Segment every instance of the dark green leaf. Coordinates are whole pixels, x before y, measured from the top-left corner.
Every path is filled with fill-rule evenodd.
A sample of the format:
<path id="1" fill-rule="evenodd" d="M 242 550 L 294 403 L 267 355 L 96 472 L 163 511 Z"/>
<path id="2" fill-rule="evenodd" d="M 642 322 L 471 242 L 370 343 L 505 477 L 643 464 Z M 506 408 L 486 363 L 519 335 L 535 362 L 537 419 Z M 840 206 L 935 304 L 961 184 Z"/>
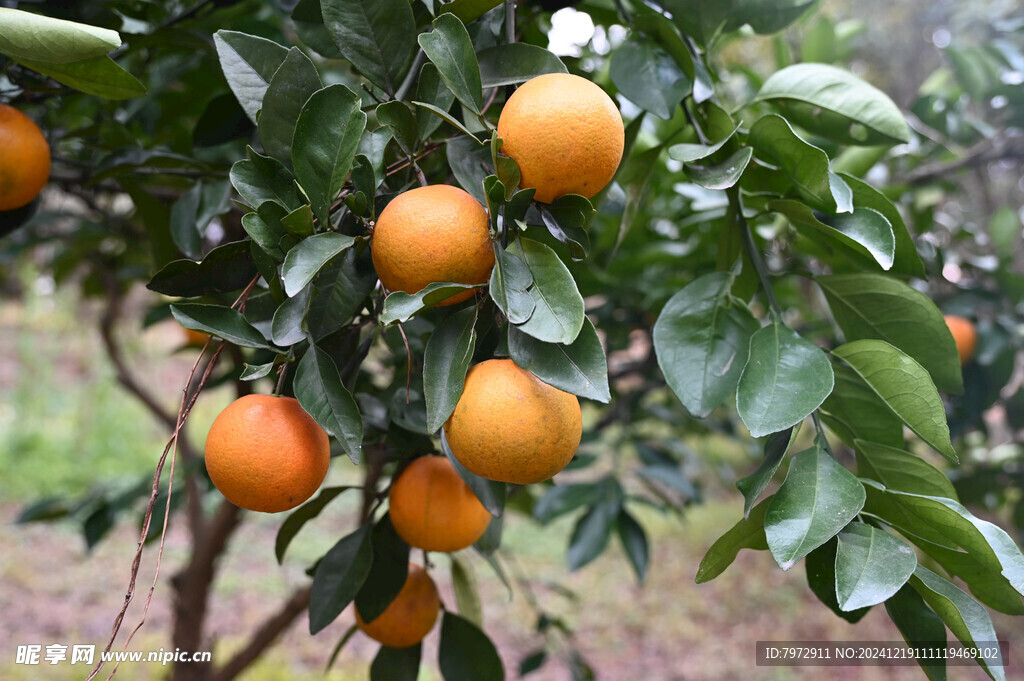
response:
<path id="1" fill-rule="evenodd" d="M 741 418 L 753 437 L 759 437 L 796 425 L 819 407 L 832 390 L 834 382 L 831 364 L 822 350 L 780 323 L 772 323 L 753 334 L 750 343 L 750 354 L 739 380 L 737 391 L 737 405 Z"/>
<path id="2" fill-rule="evenodd" d="M 535 309 L 529 319 L 518 326 L 519 330 L 545 342 L 570 344 L 578 337 L 585 317 L 583 300 L 569 271 L 550 247 L 534 240 L 521 238 L 507 248 L 509 252 L 520 257 L 530 271 L 534 282 L 529 292 L 535 303 Z"/>
<path id="3" fill-rule="evenodd" d="M 940 645 L 945 650 L 947 638 L 946 630 L 941 618 L 931 609 L 911 586 L 907 584 L 885 603 L 886 611 L 909 645 L 917 647 Z M 934 659 L 920 658 L 918 662 L 930 681 L 946 681 L 946 659 L 937 655 Z"/>
<path id="4" fill-rule="evenodd" d="M 294 6 L 291 15 L 292 22 L 295 27 L 295 31 L 301 41 L 323 56 L 330 59 L 343 59 L 344 57 L 334 44 L 330 34 L 324 24 L 320 0 L 299 0 Z"/>
<path id="5" fill-rule="evenodd" d="M 282 278 L 286 294 L 292 297 L 305 288 L 316 275 L 323 268 L 335 257 L 355 244 L 354 238 L 343 234 L 329 232 L 316 235 L 303 240 L 300 244 L 290 250 L 285 258 L 282 268 Z"/>
<path id="6" fill-rule="evenodd" d="M 815 214 L 810 207 L 801 202 L 793 200 L 777 200 L 768 202 L 768 208 L 786 216 L 796 229 L 808 238 L 831 250 L 838 250 L 841 254 L 868 269 L 875 263 L 884 271 L 892 267 L 895 251 L 895 238 L 891 224 L 881 213 L 869 208 L 859 208 L 851 214 L 829 215 Z"/>
<path id="7" fill-rule="evenodd" d="M 725 272 L 702 276 L 674 295 L 663 309 L 654 326 L 653 341 L 659 365 L 669 385 L 689 412 L 700 419 L 707 416 L 735 391 L 748 357 L 751 337 L 758 328 L 757 321 L 743 302 L 729 295 L 733 278 Z"/>
<path id="8" fill-rule="evenodd" d="M 249 159 L 236 162 L 231 168 L 230 177 L 232 184 L 248 205 L 258 210 L 266 202 L 276 203 L 288 213 L 306 204 L 295 183 L 293 175 L 279 160 L 257 154 L 249 149 Z"/>
<path id="9" fill-rule="evenodd" d="M 366 114 L 360 110 L 361 98 L 344 85 L 335 84 L 313 94 L 303 106 L 296 125 L 292 148 L 292 161 L 297 180 L 307 195 L 322 226 L 328 226 L 329 209 L 344 184 L 351 169 L 358 144 L 366 125 Z"/>
<path id="10" fill-rule="evenodd" d="M 290 543 L 306 523 L 317 516 L 336 497 L 347 490 L 356 488 L 351 486 L 322 488 L 316 497 L 301 506 L 290 514 L 279 528 L 275 542 L 275 554 L 279 564 L 283 562 L 283 558 Z"/>
<path id="11" fill-rule="evenodd" d="M 590 241 L 586 229 L 596 210 L 588 199 L 579 195 L 570 194 L 558 198 L 549 205 L 541 205 L 539 211 L 544 225 L 557 240 L 569 247 L 570 258 L 575 261 L 581 261 L 586 258 L 590 247 Z"/>
<path id="12" fill-rule="evenodd" d="M 743 147 L 735 152 L 723 162 L 710 166 L 705 166 L 690 164 L 685 166 L 687 177 L 697 184 L 707 189 L 716 190 L 728 189 L 737 183 L 748 165 L 753 154 L 753 149 L 749 147 Z"/>
<path id="13" fill-rule="evenodd" d="M 556 55 L 541 47 L 525 43 L 515 42 L 487 48 L 477 54 L 481 79 L 483 88 L 498 87 L 525 82 L 537 76 L 549 73 L 567 73 L 566 67 Z"/>
<path id="14" fill-rule="evenodd" d="M 307 56 L 294 46 L 272 78 L 265 93 L 257 124 L 260 139 L 267 154 L 291 166 L 292 160 L 292 143 L 301 110 L 311 95 L 323 87 L 316 68 Z"/>
<path id="15" fill-rule="evenodd" d="M 477 307 L 471 306 L 455 313 L 435 329 L 426 344 L 423 361 L 423 379 L 427 416 L 427 430 L 432 433 L 437 432 L 452 413 L 462 393 L 466 374 L 473 356 L 476 342 L 475 324 L 477 317 Z"/>
<path id="16" fill-rule="evenodd" d="M 671 119 L 678 105 L 691 91 L 691 81 L 668 53 L 658 46 L 648 42 L 628 41 L 612 54 L 609 69 L 610 78 L 621 94 L 642 108 L 666 120 Z"/>
<path id="17" fill-rule="evenodd" d="M 521 324 L 529 320 L 537 306 L 529 291 L 533 284 L 533 275 L 520 257 L 501 248 L 495 248 L 495 266 L 492 271 L 489 284 L 489 290 L 491 298 L 512 324 Z"/>
<path id="18" fill-rule="evenodd" d="M 611 398 L 608 383 L 606 356 L 595 328 L 589 319 L 585 319 L 584 324 L 575 341 L 568 345 L 542 342 L 522 332 L 515 326 L 508 327 L 508 341 L 509 353 L 517 365 L 528 370 L 546 383 L 567 392 L 608 404 Z"/>
<path id="19" fill-rule="evenodd" d="M 283 228 L 281 228 L 279 220 L 266 220 L 257 213 L 248 213 L 242 217 L 241 223 L 243 228 L 255 244 L 265 253 L 278 261 L 283 260 L 284 254 L 280 246 L 282 239 L 286 234 Z"/>
<path id="20" fill-rule="evenodd" d="M 892 490 L 957 500 L 957 495 L 954 487 L 943 472 L 916 456 L 903 450 L 864 440 L 855 440 L 853 444 L 856 450 L 859 476 L 874 479 Z"/>
<path id="21" fill-rule="evenodd" d="M 150 290 L 172 296 L 192 297 L 237 291 L 245 287 L 257 272 L 250 253 L 248 241 L 229 242 L 211 250 L 201 262 L 184 259 L 171 262 L 155 274 L 147 286 Z"/>
<path id="22" fill-rule="evenodd" d="M 746 517 L 738 521 L 735 525 L 712 544 L 701 561 L 695 580 L 699 584 L 710 581 L 724 572 L 735 559 L 741 549 L 766 550 L 768 546 L 764 527 L 766 510 L 774 497 L 768 497 L 755 506 Z"/>
<path id="23" fill-rule="evenodd" d="M 482 188 L 483 181 L 490 173 L 491 154 L 489 147 L 480 144 L 475 137 L 466 135 L 456 137 L 448 141 L 446 145 L 446 155 L 448 163 L 459 185 L 478 200 L 481 204 L 486 205 L 486 198 Z M 416 102 L 417 106 L 423 106 L 420 102 Z"/>
<path id="24" fill-rule="evenodd" d="M 416 32 L 415 21 L 411 5 L 407 0 L 321 0 L 321 7 L 324 23 L 341 53 L 352 63 L 355 68 L 374 84 L 392 94 L 396 92 L 413 59 L 414 39 Z"/>
<path id="25" fill-rule="evenodd" d="M 376 116 L 379 123 L 387 127 L 391 132 L 393 137 L 407 157 L 412 156 L 419 138 L 416 117 L 408 105 L 403 102 L 393 100 L 377 105 Z"/>
<path id="26" fill-rule="evenodd" d="M 370 681 L 416 681 L 419 675 L 422 651 L 422 644 L 418 643 L 414 645 L 399 649 L 381 645 L 370 667 Z"/>
<path id="27" fill-rule="evenodd" d="M 176 321 L 184 328 L 203 332 L 223 339 L 238 346 L 274 350 L 274 348 L 259 331 L 248 322 L 243 315 L 236 310 L 224 306 L 188 303 L 179 303 L 171 306 L 171 311 Z"/>
<path id="28" fill-rule="evenodd" d="M 402 589 L 408 577 L 410 547 L 397 534 L 391 522 L 389 514 L 385 514 L 375 525 L 371 537 L 373 560 L 371 570 L 355 598 L 356 607 L 364 622 L 372 622 L 385 611 Z"/>
<path id="29" fill-rule="evenodd" d="M 487 635 L 468 620 L 445 610 L 442 622 L 441 638 L 439 648 L 439 666 L 444 681 L 504 681 L 504 667 L 495 647 Z"/>
<path id="30" fill-rule="evenodd" d="M 796 435 L 796 431 L 793 427 L 771 434 L 765 442 L 764 451 L 764 459 L 756 471 L 750 475 L 737 481 L 736 486 L 745 497 L 744 514 L 746 518 L 760 496 L 767 487 L 782 461 L 784 456 Z"/>
<path id="31" fill-rule="evenodd" d="M 418 80 L 415 101 L 429 104 L 441 111 L 447 111 L 454 101 L 455 97 L 441 79 L 436 67 L 428 62 L 423 65 Z M 421 106 L 417 106 L 415 113 L 417 125 L 421 138 L 425 139 L 435 132 L 443 121 L 441 117 Z"/>
<path id="32" fill-rule="evenodd" d="M 851 174 L 839 173 L 853 192 L 855 210 L 862 208 L 873 209 L 883 215 L 889 222 L 894 234 L 895 244 L 895 254 L 892 268 L 893 272 L 921 278 L 926 278 L 925 268 L 917 252 L 916 245 L 899 211 L 892 201 L 879 191 Z M 834 160 L 833 166 L 837 166 Z"/>
<path id="33" fill-rule="evenodd" d="M 255 124 L 267 88 L 274 74 L 288 55 L 288 49 L 270 40 L 263 38 L 234 31 L 220 30 L 214 34 L 214 40 L 221 66 L 228 84 L 248 118 Z"/>
<path id="34" fill-rule="evenodd" d="M 468 485 L 475 495 L 492 516 L 499 517 L 503 515 L 506 499 L 506 483 L 486 479 L 476 475 L 464 467 L 452 452 L 448 445 L 444 429 L 440 429 L 440 435 L 442 450 L 462 479 Z"/>
<path id="35" fill-rule="evenodd" d="M 591 562 L 603 552 L 607 545 L 617 518 L 621 510 L 621 491 L 615 486 L 618 492 L 606 495 L 594 505 L 576 522 L 570 540 L 567 557 L 569 570 L 574 571 Z"/>
<path id="36" fill-rule="evenodd" d="M 541 668 L 547 660 L 547 654 L 545 650 L 540 649 L 533 652 L 522 659 L 519 666 L 519 674 L 522 678 Z"/>
<path id="37" fill-rule="evenodd" d="M 382 312 L 379 318 L 380 323 L 385 326 L 396 323 L 404 323 L 416 314 L 445 300 L 464 291 L 479 287 L 469 284 L 462 284 L 450 282 L 435 282 L 428 285 L 418 292 L 410 294 L 403 291 L 396 291 L 389 294 L 385 300 Z"/>
<path id="38" fill-rule="evenodd" d="M 884 341 L 868 339 L 850 342 L 833 350 L 833 354 L 847 362 L 854 370 L 907 426 L 938 452 L 954 463 L 959 462 L 952 447 L 942 402 L 927 371 L 912 358 Z"/>
<path id="39" fill-rule="evenodd" d="M 839 464 L 818 444 L 793 456 L 785 482 L 774 496 L 764 519 L 765 533 L 770 551 L 783 570 L 788 570 L 800 559 L 833 537 L 862 510 L 865 500 L 865 488 L 855 476 Z"/>
<path id="40" fill-rule="evenodd" d="M 354 464 L 360 461 L 363 436 L 363 423 L 356 403 L 348 389 L 342 383 L 335 363 L 325 351 L 316 346 L 310 346 L 297 367 L 294 379 L 295 395 L 301 405 L 327 433 L 339 441 Z"/>
<path id="41" fill-rule="evenodd" d="M 298 239 L 304 239 L 315 234 L 314 219 L 311 206 L 306 203 L 283 216 L 280 221 L 287 233 Z"/>
<path id="42" fill-rule="evenodd" d="M 175 244 L 186 257 L 194 260 L 201 258 L 202 237 L 196 225 L 202 189 L 202 182 L 197 182 L 177 200 L 172 205 L 169 218 L 171 235 Z"/>
<path id="43" fill-rule="evenodd" d="M 438 16 L 433 22 L 433 32 L 419 34 L 417 41 L 426 55 L 437 68 L 440 76 L 463 105 L 475 113 L 480 113 L 483 104 L 481 75 L 473 45 L 466 28 L 458 18 L 448 12 Z"/>
<path id="44" fill-rule="evenodd" d="M 848 445 L 853 446 L 855 440 L 860 439 L 898 447 L 904 445 L 903 423 L 857 373 L 844 364 L 835 364 L 833 368 L 835 379 L 835 388 L 819 409 L 823 421 Z"/>
<path id="45" fill-rule="evenodd" d="M 468 23 L 478 18 L 500 4 L 502 0 L 454 0 L 451 2 L 443 2 L 437 12 L 451 12 L 463 22 Z"/>
<path id="46" fill-rule="evenodd" d="M 616 522 L 616 529 L 624 551 L 640 583 L 643 583 L 648 567 L 649 553 L 647 537 L 642 527 L 633 516 L 622 508 Z"/>
<path id="47" fill-rule="evenodd" d="M 836 581 L 836 592 L 840 609 L 850 611 L 882 603 L 895 594 L 907 581 L 917 565 L 916 555 L 911 547 L 901 540 L 886 532 L 864 523 L 853 522 L 839 533 L 835 565 Z"/>
<path id="48" fill-rule="evenodd" d="M 476 578 L 471 564 L 454 553 L 449 554 L 451 561 L 451 568 L 452 582 L 460 615 L 478 627 L 483 627 L 483 613 Z"/>
<path id="49" fill-rule="evenodd" d="M 322 268 L 314 283 L 315 294 L 311 303 L 307 323 L 315 338 L 320 339 L 342 328 L 363 308 L 364 304 L 377 282 L 376 274 L 373 270 L 368 258 L 358 259 L 355 249 L 350 249 Z"/>
<path id="50" fill-rule="evenodd" d="M 139 97 L 146 94 L 146 86 L 106 55 L 63 64 L 54 64 L 21 59 L 17 61 L 22 65 L 86 94 L 113 100 L 121 100 Z"/>
<path id="51" fill-rule="evenodd" d="M 556 518 L 587 505 L 594 505 L 606 492 L 600 484 L 590 483 L 574 483 L 576 484 L 554 485 L 548 488 L 544 494 L 535 504 L 533 510 L 533 517 L 542 523 L 547 524 Z"/>
<path id="52" fill-rule="evenodd" d="M 274 313 L 271 326 L 271 337 L 274 343 L 280 347 L 289 347 L 302 341 L 306 336 L 305 321 L 312 294 L 312 288 L 308 285 L 294 296 L 285 300 Z"/>
<path id="53" fill-rule="evenodd" d="M 313 579 L 309 608 L 310 626 L 310 633 L 315 635 L 336 619 L 345 608 L 353 600 L 369 574 L 373 560 L 370 525 L 366 524 L 337 542 L 318 563 Z"/>
<path id="54" fill-rule="evenodd" d="M 845 611 L 840 609 L 837 597 L 836 565 L 837 539 L 833 538 L 807 555 L 805 561 L 806 578 L 810 589 L 822 603 L 838 616 L 852 623 L 857 623 L 871 609 L 867 607 L 851 611 Z"/>

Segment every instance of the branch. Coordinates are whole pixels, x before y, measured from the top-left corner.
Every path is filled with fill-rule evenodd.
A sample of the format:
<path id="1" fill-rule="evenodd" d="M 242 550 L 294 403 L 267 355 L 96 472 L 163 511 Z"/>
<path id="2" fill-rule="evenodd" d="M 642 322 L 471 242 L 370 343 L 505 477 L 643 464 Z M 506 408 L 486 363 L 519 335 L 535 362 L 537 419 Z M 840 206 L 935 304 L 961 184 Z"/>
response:
<path id="1" fill-rule="evenodd" d="M 1019 141 L 1013 144 L 1003 145 L 997 140 L 986 140 L 968 149 L 963 156 L 949 161 L 925 163 L 909 171 L 903 175 L 903 181 L 911 185 L 919 185 L 965 169 L 983 166 L 990 163 L 1006 159 L 1024 159 L 1024 142 Z"/>

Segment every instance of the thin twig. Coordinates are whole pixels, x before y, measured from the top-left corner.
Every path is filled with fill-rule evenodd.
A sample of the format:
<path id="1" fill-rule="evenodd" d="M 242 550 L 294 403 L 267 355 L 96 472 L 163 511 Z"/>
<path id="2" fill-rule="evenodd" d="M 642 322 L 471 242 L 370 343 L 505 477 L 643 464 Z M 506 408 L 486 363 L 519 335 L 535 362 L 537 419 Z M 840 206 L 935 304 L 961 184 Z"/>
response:
<path id="1" fill-rule="evenodd" d="M 407 368 L 406 401 L 406 405 L 410 403 L 410 393 L 412 364 L 412 356 L 410 346 L 405 332 L 403 327 L 400 323 L 397 325 L 403 340 L 407 354 L 408 363 Z"/>

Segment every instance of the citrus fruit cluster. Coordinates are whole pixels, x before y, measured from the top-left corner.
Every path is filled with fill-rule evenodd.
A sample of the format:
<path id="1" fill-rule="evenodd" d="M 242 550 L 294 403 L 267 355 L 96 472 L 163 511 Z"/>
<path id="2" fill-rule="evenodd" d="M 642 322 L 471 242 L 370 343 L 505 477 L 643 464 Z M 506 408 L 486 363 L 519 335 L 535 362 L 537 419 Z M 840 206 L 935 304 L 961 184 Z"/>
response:
<path id="1" fill-rule="evenodd" d="M 40 128 L 29 118 L 17 109 L 5 104 L 0 104 L 0 211 L 8 211 L 26 206 L 34 200 L 48 181 L 51 163 L 49 146 Z"/>

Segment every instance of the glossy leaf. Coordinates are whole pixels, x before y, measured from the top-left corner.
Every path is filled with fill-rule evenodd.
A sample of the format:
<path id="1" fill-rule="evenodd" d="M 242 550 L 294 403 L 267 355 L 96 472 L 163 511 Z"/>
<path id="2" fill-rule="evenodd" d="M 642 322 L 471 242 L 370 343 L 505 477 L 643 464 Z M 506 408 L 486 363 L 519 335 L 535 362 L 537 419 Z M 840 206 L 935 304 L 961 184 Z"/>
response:
<path id="1" fill-rule="evenodd" d="M 345 182 L 352 167 L 357 147 L 366 125 L 366 114 L 360 110 L 360 97 L 344 85 L 336 83 L 316 92 L 303 105 L 296 124 L 292 148 L 292 162 L 297 180 L 309 198 L 321 225 L 327 226 L 329 222 L 329 209 Z"/>
<path id="2" fill-rule="evenodd" d="M 455 99 L 454 95 L 441 78 L 435 66 L 428 62 L 423 65 L 417 82 L 416 101 L 429 104 L 439 111 L 448 111 Z M 443 121 L 441 117 L 421 106 L 417 106 L 415 112 L 417 127 L 422 138 L 426 139 L 436 131 Z"/>
<path id="3" fill-rule="evenodd" d="M 300 244 L 290 250 L 286 256 L 282 268 L 282 278 L 287 295 L 294 296 L 308 285 L 322 268 L 342 252 L 354 245 L 354 238 L 343 234 L 329 232 L 316 235 L 303 240 Z"/>
<path id="4" fill-rule="evenodd" d="M 512 324 L 521 324 L 530 319 L 536 307 L 536 303 L 530 292 L 534 282 L 532 273 L 520 257 L 501 248 L 495 248 L 495 262 L 490 278 L 489 289 L 490 296 L 497 306 Z"/>
<path id="5" fill-rule="evenodd" d="M 391 131 L 392 136 L 406 156 L 412 156 L 419 137 L 416 118 L 409 106 L 400 101 L 394 100 L 377 105 L 376 116 L 379 123 Z"/>
<path id="6" fill-rule="evenodd" d="M 288 347 L 302 341 L 306 336 L 305 321 L 312 294 L 312 288 L 308 286 L 294 296 L 285 300 L 277 309 L 274 314 L 271 325 L 271 338 L 275 344 L 281 347 Z"/>
<path id="7" fill-rule="evenodd" d="M 885 602 L 886 611 L 908 645 L 920 647 L 940 645 L 944 650 L 947 639 L 946 630 L 941 618 L 930 608 L 912 586 L 906 585 Z M 922 658 L 917 661 L 930 681 L 946 681 L 946 663 L 944 658 L 937 656 L 933 659 Z"/>
<path id="8" fill-rule="evenodd" d="M 202 246 L 202 237 L 196 225 L 202 189 L 202 182 L 197 182 L 174 202 L 171 208 L 169 217 L 171 236 L 175 244 L 184 255 L 191 259 L 200 259 Z"/>
<path id="9" fill-rule="evenodd" d="M 368 258 L 358 258 L 355 249 L 349 249 L 322 268 L 313 283 L 314 293 L 308 317 L 308 326 L 315 339 L 320 339 L 333 333 L 347 324 L 352 318 L 362 310 L 378 279 Z"/>
<path id="10" fill-rule="evenodd" d="M 611 398 L 608 382 L 607 359 L 596 330 L 589 319 L 585 319 L 584 324 L 575 341 L 568 345 L 542 342 L 522 332 L 515 326 L 508 327 L 508 346 L 510 355 L 517 365 L 528 370 L 546 383 L 567 392 L 607 404 Z"/>
<path id="11" fill-rule="evenodd" d="M 418 35 L 418 43 L 432 63 L 436 66 L 441 77 L 462 104 L 475 113 L 479 113 L 483 105 L 481 74 L 471 39 L 465 27 L 460 20 L 450 13 L 445 13 L 438 16 L 433 22 L 433 31 Z"/>
<path id="12" fill-rule="evenodd" d="M 701 561 L 695 580 L 699 584 L 707 582 L 718 576 L 732 564 L 741 549 L 766 550 L 768 546 L 764 526 L 766 512 L 774 497 L 768 497 L 755 506 L 746 517 L 739 521 L 712 544 Z"/>
<path id="13" fill-rule="evenodd" d="M 937 388 L 949 392 L 962 392 L 963 387 L 957 350 L 942 314 L 930 298 L 897 279 L 873 273 L 859 273 L 820 277 L 816 279 L 825 294 L 834 317 L 848 341 L 873 338 L 884 341 L 898 348 L 915 360 L 929 372 Z"/>
<path id="14" fill-rule="evenodd" d="M 831 364 L 822 350 L 780 323 L 773 323 L 759 330 L 751 336 L 749 357 L 739 379 L 737 390 L 737 407 L 741 418 L 754 438 L 776 432 L 797 424 L 817 409 L 832 390 L 834 381 Z"/>
<path id="15" fill-rule="evenodd" d="M 942 497 L 957 501 L 957 495 L 953 485 L 942 471 L 907 451 L 864 440 L 855 440 L 853 444 L 856 450 L 859 476 L 874 479 L 892 490 L 937 497 Z"/>
<path id="16" fill-rule="evenodd" d="M 688 163 L 709 157 L 726 145 L 733 137 L 740 127 L 735 127 L 732 132 L 718 142 L 710 145 L 686 143 L 677 144 L 669 147 L 668 150 L 669 157 L 680 162 Z"/>
<path id="17" fill-rule="evenodd" d="M 550 204 L 538 207 L 543 224 L 558 241 L 568 246 L 570 256 L 573 261 L 582 261 L 586 258 L 590 248 L 590 241 L 587 228 L 596 211 L 591 201 L 580 195 L 569 194 L 558 198 Z M 525 190 L 516 196 L 523 195 L 533 190 Z"/>
<path id="18" fill-rule="evenodd" d="M 816 445 L 793 456 L 785 481 L 773 497 L 764 519 L 764 527 L 769 550 L 783 570 L 788 570 L 799 560 L 834 536 L 862 510 L 865 500 L 865 488 L 853 474 L 839 464 L 820 446 Z"/>
<path id="19" fill-rule="evenodd" d="M 373 560 L 370 572 L 354 599 L 357 610 L 365 622 L 371 622 L 381 615 L 394 600 L 406 583 L 408 575 L 410 547 L 397 534 L 390 519 L 390 515 L 386 513 L 374 526 L 371 537 Z"/>
<path id="20" fill-rule="evenodd" d="M 106 55 L 83 60 L 60 64 L 54 64 L 24 59 L 18 60 L 22 65 L 86 94 L 113 100 L 121 100 L 139 97 L 146 94 L 147 90 L 145 85 Z"/>
<path id="21" fill-rule="evenodd" d="M 852 190 L 855 209 L 866 208 L 877 211 L 887 219 L 894 233 L 895 249 L 892 272 L 922 278 L 926 277 L 925 269 L 917 250 L 916 245 L 899 211 L 892 201 L 881 192 L 860 179 L 850 174 L 840 172 L 839 175 Z M 833 160 L 833 168 L 837 164 Z"/>
<path id="22" fill-rule="evenodd" d="M 473 285 L 461 284 L 449 282 L 434 282 L 415 293 L 410 294 L 403 291 L 396 291 L 389 294 L 385 300 L 379 320 L 382 325 L 389 325 L 395 323 L 403 323 L 409 320 L 412 316 L 457 294 L 478 287 Z"/>
<path id="23" fill-rule="evenodd" d="M 841 609 L 837 597 L 836 560 L 838 540 L 833 538 L 828 541 L 808 554 L 804 561 L 806 578 L 809 587 L 816 597 L 835 614 L 851 623 L 855 623 L 859 621 L 870 611 L 869 607 L 848 611 Z"/>
<path id="24" fill-rule="evenodd" d="M 291 166 L 292 160 L 292 143 L 296 128 L 296 124 L 303 106 L 312 95 L 323 87 L 316 68 L 307 56 L 294 46 L 272 78 L 264 95 L 257 125 L 260 139 L 267 154 Z"/>
<path id="25" fill-rule="evenodd" d="M 243 315 L 236 310 L 224 306 L 190 303 L 171 304 L 171 312 L 177 322 L 184 328 L 203 332 L 223 339 L 238 346 L 273 350 L 273 347 L 260 332 L 247 321 Z"/>
<path id="26" fill-rule="evenodd" d="M 154 275 L 147 285 L 150 290 L 170 296 L 192 297 L 232 292 L 244 288 L 257 273 L 247 240 L 224 244 L 213 249 L 199 262 L 187 259 L 177 260 L 170 262 Z"/>
<path id="27" fill-rule="evenodd" d="M 526 43 L 517 42 L 498 45 L 481 50 L 477 55 L 482 85 L 484 89 L 521 83 L 540 75 L 551 73 L 567 73 L 567 69 L 561 60 L 551 52 L 539 46 Z"/>
<path id="28" fill-rule="evenodd" d="M 264 203 L 272 202 L 284 209 L 285 213 L 291 212 L 305 203 L 296 186 L 291 172 L 278 160 L 255 153 L 249 149 L 249 159 L 236 162 L 232 167 L 230 173 L 231 183 L 248 205 L 255 209 L 260 209 Z"/>
<path id="29" fill-rule="evenodd" d="M 366 524 L 337 542 L 324 556 L 317 566 L 313 579 L 309 609 L 310 633 L 314 635 L 333 622 L 354 598 L 369 574 L 373 560 L 373 552 L 370 537 L 370 525 Z"/>
<path id="30" fill-rule="evenodd" d="M 495 647 L 486 634 L 468 620 L 445 610 L 443 617 L 439 650 L 439 666 L 444 681 L 504 681 L 504 667 Z"/>
<path id="31" fill-rule="evenodd" d="M 891 224 L 882 214 L 872 209 L 861 208 L 850 214 L 831 215 L 815 214 L 810 207 L 801 202 L 792 200 L 775 200 L 768 203 L 768 209 L 783 214 L 805 236 L 828 249 L 835 250 L 868 269 L 875 263 L 883 270 L 892 269 L 895 253 L 895 238 Z"/>
<path id="32" fill-rule="evenodd" d="M 835 385 L 832 392 L 821 405 L 819 412 L 823 422 L 845 442 L 851 446 L 859 439 L 898 447 L 904 445 L 903 423 L 861 377 L 846 365 L 836 363 L 833 367 Z"/>
<path id="33" fill-rule="evenodd" d="M 63 64 L 106 55 L 121 46 L 122 41 L 117 31 L 14 9 L 0 8 L 0 52 L 18 61 L 26 60 L 57 64 Z"/>
<path id="34" fill-rule="evenodd" d="M 532 274 L 533 284 L 529 292 L 535 303 L 535 309 L 529 319 L 518 326 L 519 330 L 544 342 L 570 344 L 578 337 L 585 317 L 583 300 L 578 290 L 574 279 L 566 267 L 550 247 L 534 240 L 522 238 L 509 246 L 508 252 L 520 257 Z"/>
<path id="35" fill-rule="evenodd" d="M 663 119 L 670 120 L 681 100 L 690 93 L 692 86 L 691 81 L 668 53 L 653 43 L 629 40 L 612 54 L 609 67 L 609 75 L 613 83 L 622 95 L 642 108 Z"/>
<path id="36" fill-rule="evenodd" d="M 733 279 L 728 273 L 720 272 L 702 276 L 674 295 L 663 308 L 653 328 L 653 341 L 659 365 L 669 385 L 689 412 L 698 418 L 706 417 L 735 391 L 749 354 L 751 336 L 758 330 L 758 323 L 744 303 L 729 294 Z"/>
<path id="37" fill-rule="evenodd" d="M 275 555 L 279 564 L 283 562 L 286 551 L 291 542 L 305 524 L 320 514 L 327 505 L 342 493 L 350 489 L 357 489 L 353 486 L 323 487 L 316 497 L 302 505 L 291 513 L 280 526 L 275 541 Z"/>
<path id="38" fill-rule="evenodd" d="M 757 100 L 775 102 L 791 120 L 810 131 L 840 143 L 870 145 L 909 142 L 909 131 L 900 110 L 887 95 L 845 70 L 825 64 L 795 64 L 776 72 L 765 81 L 757 96 Z"/>
<path id="39" fill-rule="evenodd" d="M 230 88 L 248 117 L 253 123 L 257 124 L 257 115 L 261 108 L 264 95 L 274 74 L 288 55 L 288 49 L 271 40 L 243 33 L 221 29 L 214 34 L 214 41 L 222 70 Z"/>
<path id="40" fill-rule="evenodd" d="M 445 2 L 441 3 L 437 13 L 449 12 L 453 14 L 466 24 L 473 21 L 500 4 L 502 0 L 454 0 L 451 2 Z"/>
<path id="41" fill-rule="evenodd" d="M 772 479 L 796 435 L 796 431 L 793 427 L 771 434 L 765 442 L 764 451 L 764 459 L 757 469 L 752 474 L 736 481 L 736 486 L 745 497 L 744 516 L 748 517 L 751 510 Z"/>
<path id="42" fill-rule="evenodd" d="M 912 358 L 884 341 L 870 339 L 854 341 L 833 350 L 833 354 L 846 362 L 876 393 L 903 422 L 929 445 L 952 462 L 959 463 L 956 454 L 952 447 L 942 402 L 927 371 Z"/>
<path id="43" fill-rule="evenodd" d="M 882 603 L 892 596 L 906 583 L 917 565 L 916 555 L 910 546 L 893 535 L 864 523 L 853 522 L 839 533 L 835 566 L 836 578 L 836 589 L 839 606 L 843 611 L 850 611 Z"/>
<path id="44" fill-rule="evenodd" d="M 340 442 L 353 463 L 359 463 L 363 437 L 363 422 L 356 402 L 342 382 L 333 358 L 319 347 L 312 344 L 301 359 L 295 372 L 294 383 L 295 394 L 300 404 L 328 434 Z"/>
<path id="45" fill-rule="evenodd" d="M 495 517 L 499 517 L 503 515 L 506 499 L 506 483 L 483 478 L 466 469 L 453 453 L 448 445 L 444 429 L 440 429 L 440 435 L 442 450 L 460 476 L 485 508 Z"/>
<path id="46" fill-rule="evenodd" d="M 404 648 L 393 648 L 382 645 L 371 663 L 369 677 L 371 681 L 416 681 L 419 675 L 422 653 L 422 643 Z"/>
<path id="47" fill-rule="evenodd" d="M 411 5 L 407 0 L 321 0 L 321 7 L 324 23 L 339 50 L 354 67 L 375 85 L 392 94 L 396 92 L 413 59 L 414 39 L 416 32 L 415 21 Z"/>
<path id="48" fill-rule="evenodd" d="M 685 169 L 688 178 L 697 184 L 707 189 L 716 190 L 728 189 L 736 184 L 746 169 L 753 154 L 753 149 L 749 147 L 742 147 L 725 160 L 720 163 L 710 166 L 700 166 L 693 164 L 687 164 Z"/>
<path id="49" fill-rule="evenodd" d="M 477 318 L 477 307 L 471 306 L 453 314 L 433 331 L 426 345 L 423 361 L 423 379 L 427 416 L 427 430 L 432 433 L 437 432 L 451 415 L 462 394 L 466 374 L 472 359 L 476 341 L 475 325 Z"/>

